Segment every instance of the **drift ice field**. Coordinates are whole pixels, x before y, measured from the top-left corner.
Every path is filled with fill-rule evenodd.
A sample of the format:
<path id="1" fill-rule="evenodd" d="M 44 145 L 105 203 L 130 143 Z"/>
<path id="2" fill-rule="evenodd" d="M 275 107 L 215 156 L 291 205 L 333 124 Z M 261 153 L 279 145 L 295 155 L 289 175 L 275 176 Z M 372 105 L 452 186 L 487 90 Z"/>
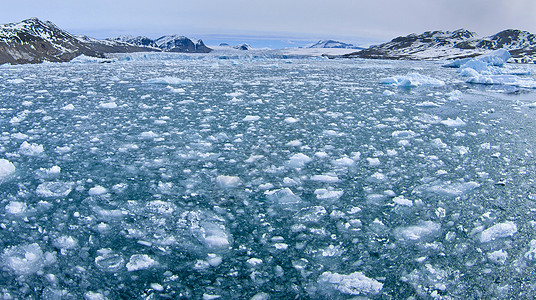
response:
<path id="1" fill-rule="evenodd" d="M 106 62 L 82 57 L 70 63 L 0 66 L 0 299 L 432 299 L 531 298 L 536 292 L 536 160 L 536 67 L 504 63 L 508 53 L 500 52 L 478 59 L 459 61 L 443 68 L 444 62 L 430 62 L 264 58 L 257 56 L 243 56 L 138 54 L 116 56 Z"/>

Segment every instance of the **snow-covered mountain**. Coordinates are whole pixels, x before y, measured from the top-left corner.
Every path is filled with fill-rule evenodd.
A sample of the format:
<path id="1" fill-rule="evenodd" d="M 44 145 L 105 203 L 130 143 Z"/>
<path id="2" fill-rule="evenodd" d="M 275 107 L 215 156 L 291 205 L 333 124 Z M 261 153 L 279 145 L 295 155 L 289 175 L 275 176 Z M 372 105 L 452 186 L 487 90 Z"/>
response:
<path id="1" fill-rule="evenodd" d="M 332 40 L 321 40 L 316 43 L 308 47 L 309 48 L 331 48 L 350 49 L 362 49 L 364 48 L 360 47 L 354 45 Z"/>
<path id="2" fill-rule="evenodd" d="M 536 58 L 535 54 L 536 50 L 536 36 L 526 31 L 514 30 L 511 29 L 502 31 L 494 35 L 482 38 L 478 38 L 476 33 L 464 29 L 460 29 L 455 31 L 431 31 L 425 32 L 419 35 L 415 34 L 395 38 L 389 42 L 346 55 L 343 57 L 354 57 L 380 59 L 434 60 L 441 59 L 451 59 L 472 57 L 488 53 L 493 50 L 501 49 L 505 49 L 510 51 L 512 55 L 512 60 L 516 62 L 535 62 Z"/>
<path id="3" fill-rule="evenodd" d="M 143 47 L 141 47 L 118 41 L 103 41 L 84 36 L 75 36 L 61 29 L 49 21 L 42 21 L 36 18 L 31 18 L 18 23 L 13 23 L 0 25 L 0 64 L 5 63 L 17 64 L 26 63 L 39 63 L 44 61 L 59 62 L 69 61 L 74 58 L 83 54 L 88 56 L 103 57 L 104 53 L 134 52 L 145 51 L 151 51 Z"/>
<path id="4" fill-rule="evenodd" d="M 167 35 L 159 38 L 154 41 L 157 47 L 161 49 L 166 52 L 175 52 L 198 53 L 208 53 L 213 51 L 205 45 L 202 40 L 192 40 L 184 36 L 172 35 Z"/>
<path id="5" fill-rule="evenodd" d="M 200 41 L 193 41 L 185 37 L 177 36 L 165 36 L 154 41 L 145 37 L 121 37 L 114 39 L 100 40 L 85 36 L 79 36 L 73 35 L 61 29 L 49 21 L 42 21 L 36 18 L 32 18 L 16 23 L 0 25 L 0 64 L 9 63 L 13 64 L 34 63 L 39 63 L 44 61 L 57 62 L 69 61 L 80 55 L 96 57 L 104 57 L 104 53 L 125 53 L 155 51 L 180 52 L 189 52 L 206 53 L 212 51 Z"/>

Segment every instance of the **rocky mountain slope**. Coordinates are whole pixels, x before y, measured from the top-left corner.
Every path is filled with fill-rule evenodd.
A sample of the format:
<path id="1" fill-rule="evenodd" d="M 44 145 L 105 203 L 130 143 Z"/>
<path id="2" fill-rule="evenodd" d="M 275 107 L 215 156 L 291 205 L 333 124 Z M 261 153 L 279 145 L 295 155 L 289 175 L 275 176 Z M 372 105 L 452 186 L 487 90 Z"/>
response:
<path id="1" fill-rule="evenodd" d="M 173 36 L 165 36 L 155 41 L 142 37 L 127 39 L 120 38 L 111 40 L 100 40 L 85 36 L 75 36 L 59 28 L 50 22 L 33 18 L 17 23 L 0 25 L 0 64 L 8 63 L 12 64 L 39 63 L 44 61 L 57 62 L 67 62 L 80 55 L 96 57 L 104 57 L 104 53 L 125 53 L 155 51 L 178 52 L 190 52 L 206 53 L 212 50 L 205 46 L 202 41 L 193 41 L 185 37 Z"/>
<path id="2" fill-rule="evenodd" d="M 502 49 L 509 50 L 512 55 L 511 62 L 530 63 L 536 62 L 536 36 L 526 31 L 508 29 L 491 36 L 482 38 L 478 38 L 475 33 L 464 29 L 453 31 L 431 31 L 425 32 L 419 35 L 415 34 L 411 34 L 403 37 L 398 37 L 386 43 L 345 55 L 343 57 L 352 57 L 379 59 L 435 60 L 444 59 L 452 59 L 472 57 L 488 53 L 493 50 Z"/>

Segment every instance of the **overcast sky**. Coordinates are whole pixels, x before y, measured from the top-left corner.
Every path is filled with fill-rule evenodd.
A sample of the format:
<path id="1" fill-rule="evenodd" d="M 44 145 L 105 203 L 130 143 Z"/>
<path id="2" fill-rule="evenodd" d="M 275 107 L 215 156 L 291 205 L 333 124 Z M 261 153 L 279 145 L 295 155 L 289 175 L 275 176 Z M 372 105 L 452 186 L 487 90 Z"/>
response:
<path id="1" fill-rule="evenodd" d="M 15 0 L 3 5 L 0 11 L 0 23 L 17 22 L 26 18 L 35 17 L 50 21 L 74 34 L 84 34 L 99 38 L 111 37 L 123 34 L 142 34 L 154 38 L 164 34 L 174 33 L 195 37 L 214 35 L 240 35 L 314 39 L 336 38 L 348 42 L 360 41 L 364 38 L 389 41 L 393 37 L 432 30 L 452 30 L 463 28 L 475 31 L 481 36 L 490 35 L 507 28 L 523 29 L 536 33 L 536 0 L 328 0 L 226 0 L 36 0 Z"/>

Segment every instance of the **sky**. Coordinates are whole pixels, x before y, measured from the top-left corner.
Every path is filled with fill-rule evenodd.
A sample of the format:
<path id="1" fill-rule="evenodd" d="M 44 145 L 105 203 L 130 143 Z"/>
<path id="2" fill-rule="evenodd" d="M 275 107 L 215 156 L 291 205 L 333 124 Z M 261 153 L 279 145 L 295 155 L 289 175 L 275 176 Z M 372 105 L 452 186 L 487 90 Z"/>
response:
<path id="1" fill-rule="evenodd" d="M 245 40 L 284 41 L 291 44 L 322 39 L 333 39 L 356 44 L 367 44 L 390 40 L 395 37 L 432 30 L 454 30 L 462 28 L 477 32 L 481 36 L 487 36 L 508 28 L 521 29 L 536 33 L 536 0 L 328 0 L 146 0 L 15 0 L 3 5 L 0 11 L 0 23 L 17 22 L 32 17 L 50 21 L 73 34 L 83 34 L 98 38 L 112 37 L 125 34 L 142 35 L 154 38 L 167 34 L 177 34 L 204 39 L 209 45 L 219 41 L 224 42 Z"/>

